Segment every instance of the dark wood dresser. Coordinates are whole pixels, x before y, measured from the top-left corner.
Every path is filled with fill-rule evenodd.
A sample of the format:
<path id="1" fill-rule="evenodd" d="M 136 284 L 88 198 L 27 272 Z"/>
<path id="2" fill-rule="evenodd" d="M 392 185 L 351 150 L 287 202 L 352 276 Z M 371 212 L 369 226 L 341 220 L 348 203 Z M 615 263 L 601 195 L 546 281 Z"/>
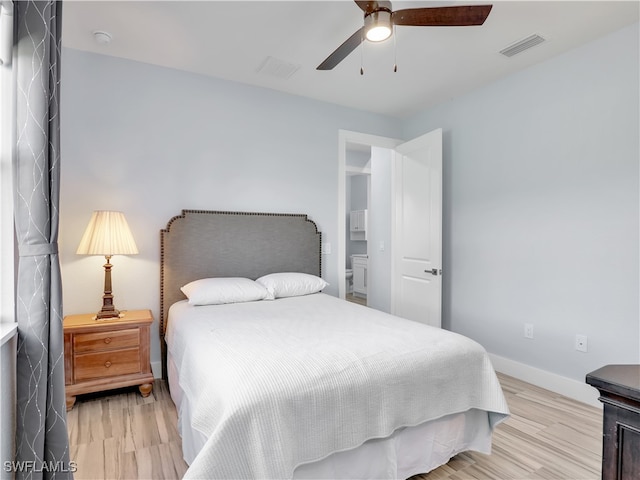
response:
<path id="1" fill-rule="evenodd" d="M 603 421 L 603 447 L 602 480 L 635 480 L 640 479 L 640 365 L 608 365 L 586 375 L 586 382 L 599 390 L 600 394 L 599 400 L 604 404 Z"/>

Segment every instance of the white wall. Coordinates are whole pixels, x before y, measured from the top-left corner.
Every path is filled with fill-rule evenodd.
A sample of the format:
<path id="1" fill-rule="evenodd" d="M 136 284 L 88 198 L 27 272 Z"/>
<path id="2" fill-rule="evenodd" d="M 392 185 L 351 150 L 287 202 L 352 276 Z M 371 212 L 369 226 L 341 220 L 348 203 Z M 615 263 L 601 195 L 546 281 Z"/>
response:
<path id="1" fill-rule="evenodd" d="M 493 354 L 583 382 L 585 374 L 608 363 L 640 363 L 639 298 L 639 32 L 637 24 L 408 119 L 404 126 L 404 138 L 408 139 L 441 126 L 444 130 L 443 326 L 478 340 Z M 574 338 L 577 333 L 588 335 L 588 354 L 574 350 Z M 534 340 L 523 338 L 524 323 L 534 324 Z"/>
<path id="2" fill-rule="evenodd" d="M 368 288 L 368 306 L 387 312 L 391 312 L 391 233 L 392 229 L 391 216 L 391 194 L 393 151 L 389 149 L 377 147 L 371 147 L 371 202 L 368 228 L 371 240 L 368 247 L 369 267 L 372 273 Z"/>
<path id="3" fill-rule="evenodd" d="M 170 218 L 185 208 L 200 209 L 307 213 L 323 233 L 323 241 L 337 245 L 338 211 L 338 130 L 343 129 L 393 137 L 399 137 L 400 127 L 395 119 L 244 85 L 125 60 L 63 48 L 61 121 L 62 159 L 60 232 L 60 255 L 64 288 L 64 314 L 98 311 L 101 304 L 104 258 L 76 256 L 75 250 L 93 209 L 124 210 L 141 254 L 130 257 L 112 257 L 115 306 L 121 309 L 151 308 L 157 318 L 159 311 L 159 232 Z M 331 285 L 327 292 L 337 294 L 337 254 L 323 257 L 323 275 Z M 160 361 L 157 333 L 152 332 L 152 361 Z"/>

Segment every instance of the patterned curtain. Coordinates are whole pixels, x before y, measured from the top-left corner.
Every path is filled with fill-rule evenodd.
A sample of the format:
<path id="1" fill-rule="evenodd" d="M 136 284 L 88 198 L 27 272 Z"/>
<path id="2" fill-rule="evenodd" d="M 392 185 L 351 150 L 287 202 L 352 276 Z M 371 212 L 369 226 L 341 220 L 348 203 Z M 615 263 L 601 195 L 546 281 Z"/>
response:
<path id="1" fill-rule="evenodd" d="M 18 323 L 16 462 L 16 479 L 72 478 L 66 418 L 62 316 L 62 294 L 57 242 L 60 172 L 59 93 L 62 2 L 55 1 L 16 1 L 15 6 L 15 54 L 12 67 L 16 70 L 16 144 L 14 171 L 14 216 L 19 255 L 18 276 L 16 287 L 16 311 Z"/>

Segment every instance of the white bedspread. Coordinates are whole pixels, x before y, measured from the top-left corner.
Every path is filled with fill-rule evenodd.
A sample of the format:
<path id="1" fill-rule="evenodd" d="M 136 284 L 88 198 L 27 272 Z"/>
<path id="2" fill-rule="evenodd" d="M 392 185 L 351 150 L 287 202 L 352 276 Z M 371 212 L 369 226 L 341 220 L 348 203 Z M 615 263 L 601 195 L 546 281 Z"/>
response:
<path id="1" fill-rule="evenodd" d="M 479 344 L 462 336 L 349 303 L 324 294 L 239 304 L 191 307 L 185 302 L 176 303 L 170 311 L 167 345 L 180 372 L 180 383 L 192 410 L 192 426 L 209 439 L 191 464 L 185 478 L 290 478 L 297 465 L 321 459 L 332 453 L 357 447 L 368 439 L 386 437 L 400 427 L 411 426 L 473 408 L 488 411 L 487 420 L 492 427 L 508 415 L 508 408 L 488 355 Z"/>

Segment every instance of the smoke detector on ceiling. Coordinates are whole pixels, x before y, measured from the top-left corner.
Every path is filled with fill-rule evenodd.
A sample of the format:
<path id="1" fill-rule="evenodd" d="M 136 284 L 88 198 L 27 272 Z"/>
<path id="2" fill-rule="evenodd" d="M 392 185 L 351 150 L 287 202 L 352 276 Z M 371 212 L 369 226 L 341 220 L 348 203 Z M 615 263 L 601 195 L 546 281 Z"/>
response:
<path id="1" fill-rule="evenodd" d="M 104 45 L 108 45 L 111 41 L 112 40 L 112 36 L 110 33 L 102 31 L 94 31 L 93 34 L 95 41 L 99 44 Z"/>

